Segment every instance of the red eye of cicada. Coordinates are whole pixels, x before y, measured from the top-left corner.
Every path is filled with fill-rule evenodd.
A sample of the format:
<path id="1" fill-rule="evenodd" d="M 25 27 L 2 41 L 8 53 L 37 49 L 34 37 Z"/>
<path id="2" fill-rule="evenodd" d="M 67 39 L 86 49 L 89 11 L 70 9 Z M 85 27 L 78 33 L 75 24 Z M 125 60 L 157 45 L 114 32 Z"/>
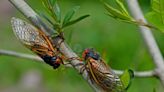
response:
<path id="1" fill-rule="evenodd" d="M 13 31 L 18 39 L 28 48 L 32 50 L 32 51 L 38 55 L 48 64 L 54 67 L 54 69 L 58 68 L 60 65 L 59 61 L 62 62 L 62 60 L 57 54 L 58 51 L 54 49 L 50 39 L 40 30 L 31 25 L 24 21 L 20 19 L 16 18 L 12 18 L 11 21 L 12 26 L 13 30 Z"/>
<path id="2" fill-rule="evenodd" d="M 86 49 L 85 49 L 83 53 L 83 57 L 85 60 L 89 58 L 94 58 L 92 59 L 99 60 L 100 59 L 100 55 L 93 50 L 93 48 L 88 48 Z"/>

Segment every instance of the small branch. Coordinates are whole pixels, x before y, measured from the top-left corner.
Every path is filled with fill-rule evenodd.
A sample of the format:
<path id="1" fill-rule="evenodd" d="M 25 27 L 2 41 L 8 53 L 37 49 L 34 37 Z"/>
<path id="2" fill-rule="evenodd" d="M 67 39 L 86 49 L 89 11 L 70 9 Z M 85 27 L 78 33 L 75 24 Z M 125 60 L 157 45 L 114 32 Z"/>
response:
<path id="1" fill-rule="evenodd" d="M 36 61 L 43 62 L 43 61 L 40 57 L 28 54 L 20 53 L 12 51 L 2 50 L 0 50 L 0 55 L 4 55 L 17 57 L 20 58 L 28 59 Z"/>
<path id="2" fill-rule="evenodd" d="M 155 73 L 155 71 L 151 70 L 153 71 L 144 71 L 138 72 L 140 71 L 134 71 L 134 76 L 137 77 L 151 77 L 156 76 Z M 123 72 L 124 71 L 118 70 L 113 70 L 117 75 L 121 75 Z"/>
<path id="3" fill-rule="evenodd" d="M 43 63 L 43 61 L 40 57 L 28 54 L 21 53 L 13 51 L 4 50 L 0 50 L 0 55 L 11 56 L 21 58 L 28 59 Z M 151 77 L 155 76 L 155 72 L 153 71 L 141 71 L 143 72 L 134 71 L 135 78 L 136 77 Z M 120 70 L 113 70 L 117 75 L 121 75 L 124 71 Z M 73 67 L 71 66 L 65 66 L 71 68 Z"/>
<path id="4" fill-rule="evenodd" d="M 153 59 L 154 63 L 156 66 L 156 73 L 159 78 L 160 78 L 161 82 L 163 85 L 164 87 L 164 62 L 163 57 L 155 40 L 155 37 L 154 39 L 152 32 L 151 34 L 151 29 L 147 27 L 143 26 L 139 26 L 140 30 L 141 33 L 147 46 L 150 53 Z M 147 24 L 147 23 L 146 19 L 145 19 L 143 14 L 141 10 L 137 0 L 127 0 L 127 2 L 129 6 L 129 8 L 132 14 L 136 20 L 140 20 Z"/>
<path id="5" fill-rule="evenodd" d="M 34 55 L 22 53 L 13 51 L 5 50 L 0 50 L 0 56 L 3 55 L 7 56 L 11 56 L 25 59 L 33 60 L 34 61 L 38 61 L 36 62 L 47 64 L 39 57 Z M 73 67 L 69 64 L 65 64 L 65 67 L 70 68 L 71 68 Z"/>

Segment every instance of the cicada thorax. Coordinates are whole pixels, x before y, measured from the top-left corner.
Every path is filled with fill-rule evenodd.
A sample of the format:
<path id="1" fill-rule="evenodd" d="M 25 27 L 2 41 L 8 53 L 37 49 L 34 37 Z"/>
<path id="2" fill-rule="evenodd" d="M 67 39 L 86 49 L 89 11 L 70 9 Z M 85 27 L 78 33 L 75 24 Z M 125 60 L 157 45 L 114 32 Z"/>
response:
<path id="1" fill-rule="evenodd" d="M 91 80 L 91 81 L 95 83 L 103 89 L 104 91 L 109 92 L 122 92 L 123 88 L 122 90 L 123 86 L 119 78 L 112 70 L 101 58 L 99 54 L 92 49 L 86 49 L 83 53 L 83 57 L 86 61 L 86 65 L 85 66 Z"/>
<path id="2" fill-rule="evenodd" d="M 55 69 L 59 67 L 62 62 L 62 58 L 60 58 L 59 51 L 55 48 L 54 47 L 52 43 L 52 40 L 47 36 L 40 30 L 24 21 L 20 20 L 22 19 L 12 18 L 12 20 L 11 21 L 13 30 L 16 36 L 26 47 L 30 49 L 35 53 L 41 57 L 46 63 L 54 67 Z"/>

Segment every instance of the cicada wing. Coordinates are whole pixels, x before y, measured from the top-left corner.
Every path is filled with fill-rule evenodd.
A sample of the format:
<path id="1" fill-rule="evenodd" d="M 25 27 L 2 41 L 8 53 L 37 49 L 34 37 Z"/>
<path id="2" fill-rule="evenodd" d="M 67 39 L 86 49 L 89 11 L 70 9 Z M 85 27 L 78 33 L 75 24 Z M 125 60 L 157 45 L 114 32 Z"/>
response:
<path id="1" fill-rule="evenodd" d="M 113 92 L 115 90 L 123 90 L 119 88 L 122 88 L 122 86 L 121 82 L 119 78 L 111 69 L 104 61 L 100 59 L 100 60 L 93 62 L 92 60 L 91 65 L 92 68 L 91 68 L 94 75 L 91 76 L 94 76 L 96 78 L 100 86 L 106 90 Z M 119 92 L 121 91 L 116 91 Z"/>
<path id="2" fill-rule="evenodd" d="M 26 22 L 20 19 L 16 18 L 13 17 L 11 20 L 12 27 L 13 31 L 18 39 L 25 45 L 27 45 L 27 47 L 33 46 L 35 44 L 48 48 L 47 42 L 46 41 L 40 34 L 39 30 L 33 26 Z"/>

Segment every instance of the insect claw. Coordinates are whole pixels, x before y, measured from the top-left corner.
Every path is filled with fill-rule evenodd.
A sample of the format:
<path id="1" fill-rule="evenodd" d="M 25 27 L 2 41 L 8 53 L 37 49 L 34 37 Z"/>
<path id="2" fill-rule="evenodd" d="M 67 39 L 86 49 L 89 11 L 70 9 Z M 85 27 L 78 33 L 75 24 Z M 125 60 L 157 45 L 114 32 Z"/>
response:
<path id="1" fill-rule="evenodd" d="M 85 69 L 86 66 L 87 65 L 82 62 L 80 62 L 75 65 L 73 66 L 77 67 L 78 66 L 83 66 L 81 67 L 80 68 L 79 74 L 83 74 L 83 73 L 86 68 Z"/>
<path id="2" fill-rule="evenodd" d="M 83 61 L 83 59 L 78 57 L 73 57 L 66 59 L 69 61 L 76 60 Z"/>
<path id="3" fill-rule="evenodd" d="M 84 74 L 83 73 L 86 68 L 85 69 L 86 65 L 86 63 L 84 66 L 84 63 L 80 70 L 80 74 Z"/>

